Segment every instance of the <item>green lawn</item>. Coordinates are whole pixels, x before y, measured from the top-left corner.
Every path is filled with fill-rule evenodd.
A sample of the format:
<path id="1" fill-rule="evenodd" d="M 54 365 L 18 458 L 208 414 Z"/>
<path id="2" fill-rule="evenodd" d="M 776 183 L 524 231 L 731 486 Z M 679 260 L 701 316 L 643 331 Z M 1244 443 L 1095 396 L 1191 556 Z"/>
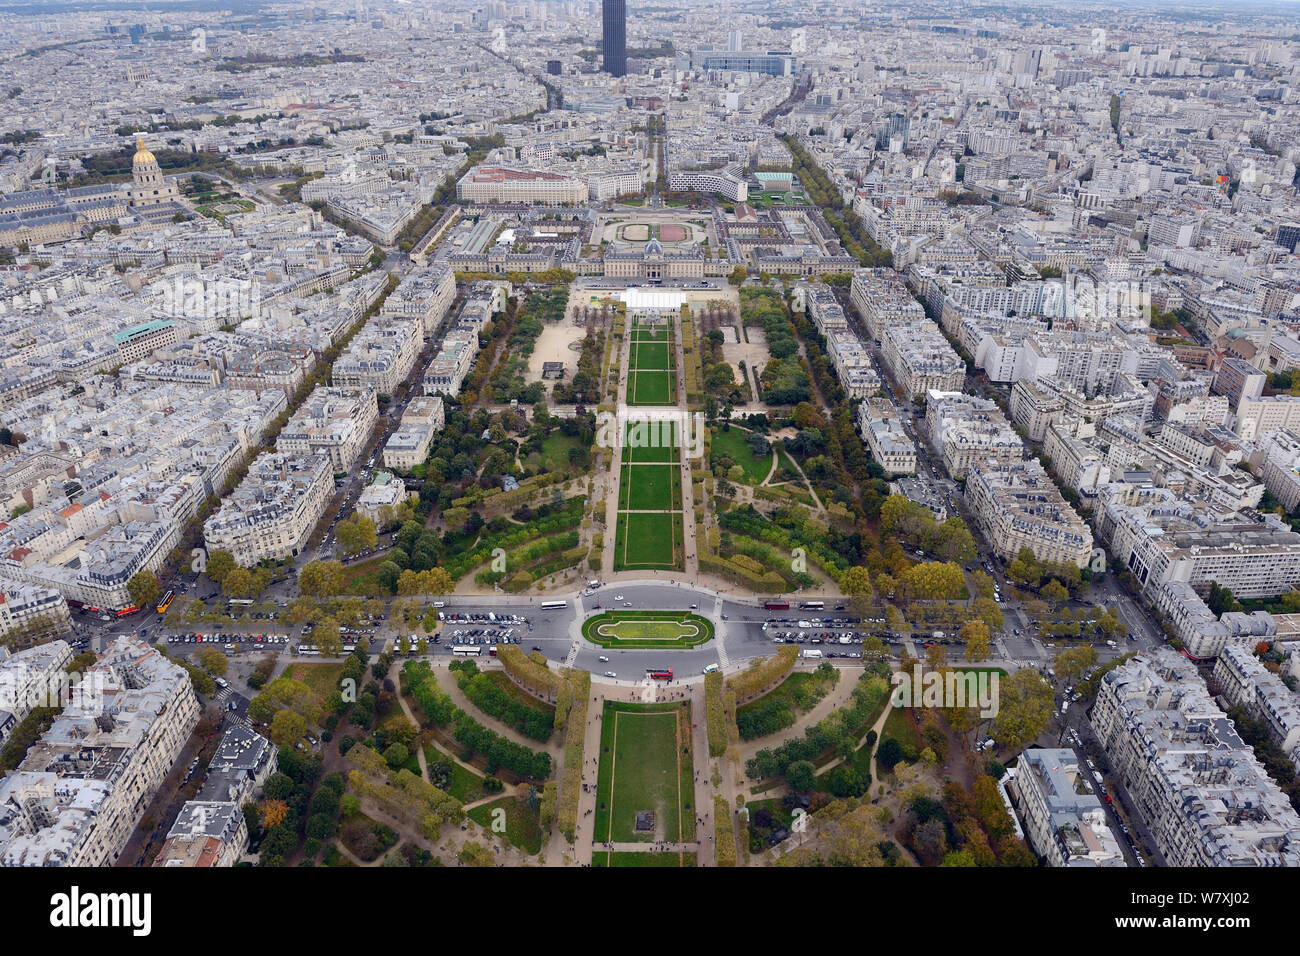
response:
<path id="1" fill-rule="evenodd" d="M 673 373 L 666 371 L 642 371 L 631 371 L 628 386 L 628 404 L 636 406 L 655 405 L 672 405 L 675 392 Z"/>
<path id="2" fill-rule="evenodd" d="M 543 439 L 541 453 L 544 466 L 550 471 L 565 473 L 569 471 L 569 453 L 571 449 L 579 446 L 579 439 L 575 436 L 566 436 L 558 431 Z"/>
<path id="3" fill-rule="evenodd" d="M 554 706 L 529 693 L 513 681 L 504 671 L 494 670 L 485 672 L 490 680 L 511 698 L 533 709 L 549 714 L 554 715 Z"/>
<path id="4" fill-rule="evenodd" d="M 670 570 L 680 567 L 676 554 L 682 515 L 673 513 L 623 513 L 619 515 L 616 544 L 615 570 L 639 569 L 643 570 L 660 569 Z"/>
<path id="5" fill-rule="evenodd" d="M 632 350 L 630 368 L 634 370 L 672 370 L 675 365 L 667 343 L 649 342 L 641 342 L 632 344 Z"/>
<path id="6" fill-rule="evenodd" d="M 593 833 L 595 840 L 620 842 L 691 841 L 695 835 L 695 813 L 693 803 L 693 766 L 690 751 L 690 709 L 679 704 L 645 705 L 606 703 L 603 716 L 596 812 Z M 655 831 L 636 831 L 636 813 L 646 810 L 655 814 Z"/>
<path id="7" fill-rule="evenodd" d="M 432 745 L 424 747 L 426 762 L 430 767 L 437 762 L 444 761 L 452 766 L 451 781 L 445 792 L 463 803 L 473 802 L 483 796 L 481 776 L 455 762 L 448 754 L 442 752 Z"/>
<path id="8" fill-rule="evenodd" d="M 624 435 L 623 458 L 625 462 L 677 462 L 679 458 L 680 430 L 678 421 L 654 421 L 642 420 L 628 422 Z"/>
<path id="9" fill-rule="evenodd" d="M 700 616 L 679 611 L 607 611 L 589 618 L 583 623 L 582 632 L 586 640 L 604 647 L 619 648 L 645 648 L 692 647 L 704 643 L 713 637 L 714 631 L 712 622 Z"/>
<path id="10" fill-rule="evenodd" d="M 772 469 L 772 457 L 770 453 L 760 459 L 755 457 L 747 443 L 752 433 L 732 427 L 728 432 L 717 428 L 712 430 L 712 452 L 731 458 L 744 470 L 744 482 L 753 485 L 761 484 Z"/>
<path id="11" fill-rule="evenodd" d="M 505 838 L 512 845 L 531 855 L 539 853 L 542 846 L 543 835 L 537 814 L 529 808 L 523 798 L 508 796 L 496 801 L 473 808 L 466 813 L 471 819 L 492 831 L 495 820 L 502 819 L 496 810 L 504 810 Z"/>
<path id="12" fill-rule="evenodd" d="M 592 865 L 596 867 L 615 867 L 676 868 L 697 866 L 697 853 L 668 853 L 620 851 L 593 854 Z"/>
<path id="13" fill-rule="evenodd" d="M 680 509 L 681 483 L 677 468 L 669 464 L 625 464 L 622 468 L 620 484 L 620 509 L 632 511 L 667 511 Z"/>
<path id="14" fill-rule="evenodd" d="M 343 663 L 293 663 L 289 669 L 290 677 L 307 685 L 320 699 L 325 699 L 335 692 L 340 690 L 340 680 L 343 669 Z"/>

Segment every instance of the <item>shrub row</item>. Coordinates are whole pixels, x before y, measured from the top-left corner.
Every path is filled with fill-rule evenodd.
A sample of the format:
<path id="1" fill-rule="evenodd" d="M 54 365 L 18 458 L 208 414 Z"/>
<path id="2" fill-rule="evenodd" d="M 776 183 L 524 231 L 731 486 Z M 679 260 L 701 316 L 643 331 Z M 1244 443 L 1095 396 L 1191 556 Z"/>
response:
<path id="1" fill-rule="evenodd" d="M 737 701 L 746 702 L 773 688 L 786 678 L 793 670 L 798 658 L 799 648 L 793 645 L 784 645 L 777 652 L 773 657 L 760 659 L 744 671 L 729 678 L 726 685 L 736 694 Z"/>

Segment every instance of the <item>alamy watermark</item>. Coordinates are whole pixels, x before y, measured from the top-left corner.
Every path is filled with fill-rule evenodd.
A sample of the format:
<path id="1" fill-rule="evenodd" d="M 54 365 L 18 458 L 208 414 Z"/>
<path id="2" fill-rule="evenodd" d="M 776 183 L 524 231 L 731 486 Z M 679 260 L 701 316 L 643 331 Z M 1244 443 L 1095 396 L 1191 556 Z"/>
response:
<path id="1" fill-rule="evenodd" d="M 61 670 L 45 675 L 33 673 L 34 669 L 12 669 L 0 673 L 0 710 L 18 714 L 26 714 L 37 708 L 71 709 L 89 716 L 103 713 L 106 687 L 105 673 L 93 670 L 85 672 L 66 673 Z"/>
<path id="2" fill-rule="evenodd" d="M 647 409 L 622 406 L 615 412 L 600 412 L 597 416 L 596 445 L 603 448 L 661 448 L 684 447 L 689 458 L 698 459 L 703 457 L 706 429 L 704 413 L 671 408 L 659 409 Z"/>
<path id="3" fill-rule="evenodd" d="M 891 702 L 895 708 L 931 708 L 942 709 L 978 707 L 981 718 L 991 719 L 999 713 L 1000 685 L 1000 672 L 993 670 L 928 670 L 918 661 L 910 671 L 900 670 L 893 673 L 891 680 L 893 687 Z"/>

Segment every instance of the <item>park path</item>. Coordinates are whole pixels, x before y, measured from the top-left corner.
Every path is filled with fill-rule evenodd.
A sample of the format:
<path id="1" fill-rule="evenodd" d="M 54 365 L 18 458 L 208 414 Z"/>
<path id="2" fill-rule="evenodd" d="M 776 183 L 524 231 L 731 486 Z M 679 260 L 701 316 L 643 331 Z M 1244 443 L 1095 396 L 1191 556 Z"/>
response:
<path id="1" fill-rule="evenodd" d="M 777 733 L 763 736 L 750 741 L 742 741 L 735 747 L 738 772 L 743 775 L 745 764 L 761 750 L 774 749 L 789 739 L 803 736 L 806 730 L 848 703 L 856 686 L 859 672 L 855 670 L 842 669 L 836 685 L 810 710 L 798 717 L 793 725 Z M 783 792 L 783 785 L 767 788 L 760 792 L 753 790 L 763 782 L 745 779 L 745 784 L 737 790 L 744 796 L 747 803 L 756 799 L 765 799 Z"/>
<path id="2" fill-rule="evenodd" d="M 623 461 L 624 435 L 614 435 L 614 448 L 609 471 L 604 480 L 607 486 L 602 489 L 605 503 L 605 519 L 601 569 L 611 575 L 615 570 L 621 472 Z M 616 408 L 626 403 L 626 390 L 628 383 L 632 336 L 631 318 L 625 319 L 623 340 L 620 345 L 617 363 L 619 374 L 617 393 L 619 397 Z"/>
<path id="3" fill-rule="evenodd" d="M 685 384 L 685 369 L 684 330 L 679 316 L 676 321 L 675 350 L 677 404 L 683 415 L 682 432 L 679 436 L 679 451 L 682 509 L 683 549 L 684 556 L 683 573 L 691 579 L 697 578 L 699 569 L 697 531 L 694 513 L 693 485 L 691 468 L 690 445 L 687 440 L 686 416 L 689 409 Z M 700 436 L 701 444 L 704 436 Z"/>

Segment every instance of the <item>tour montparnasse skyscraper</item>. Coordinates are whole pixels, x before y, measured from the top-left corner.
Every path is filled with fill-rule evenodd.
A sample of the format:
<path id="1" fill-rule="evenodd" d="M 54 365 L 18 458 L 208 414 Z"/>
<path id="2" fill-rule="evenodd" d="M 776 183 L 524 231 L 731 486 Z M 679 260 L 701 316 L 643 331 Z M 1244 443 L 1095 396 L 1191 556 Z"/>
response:
<path id="1" fill-rule="evenodd" d="M 626 0 L 602 0 L 603 42 L 603 70 L 613 76 L 621 77 L 626 75 Z"/>

